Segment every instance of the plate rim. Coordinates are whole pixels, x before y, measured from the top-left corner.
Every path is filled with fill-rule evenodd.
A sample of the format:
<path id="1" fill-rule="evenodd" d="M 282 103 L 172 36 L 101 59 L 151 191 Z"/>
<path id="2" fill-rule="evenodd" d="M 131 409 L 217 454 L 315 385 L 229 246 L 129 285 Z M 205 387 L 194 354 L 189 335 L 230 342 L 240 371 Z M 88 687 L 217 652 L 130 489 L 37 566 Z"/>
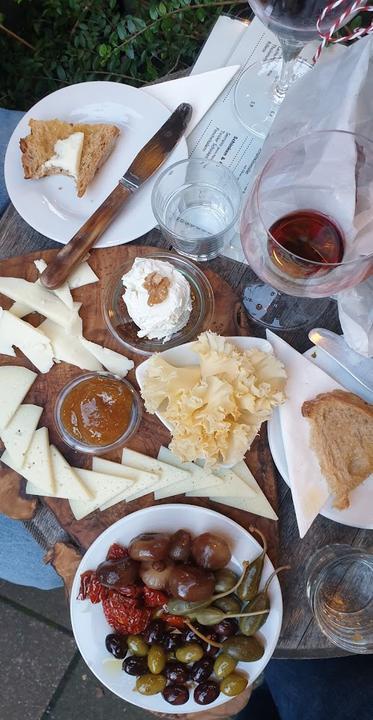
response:
<path id="1" fill-rule="evenodd" d="M 33 229 L 48 238 L 64 246 L 69 240 L 61 240 L 59 233 L 54 231 L 53 228 L 46 234 L 44 226 L 41 229 L 33 217 L 32 222 L 23 209 L 22 199 L 23 193 L 21 184 L 19 193 L 13 194 L 17 180 L 13 183 L 10 178 L 12 177 L 12 169 L 13 161 L 10 155 L 16 156 L 16 152 L 18 141 L 17 139 L 20 125 L 26 123 L 25 133 L 28 126 L 28 119 L 30 119 L 35 111 L 52 97 L 58 94 L 68 94 L 72 88 L 92 86 L 109 86 L 118 90 L 118 94 L 123 89 L 140 95 L 152 104 L 156 104 L 171 114 L 170 108 L 158 98 L 153 95 L 148 93 L 142 88 L 137 88 L 126 83 L 103 80 L 104 81 L 89 81 L 72 84 L 56 90 L 46 95 L 25 112 L 19 120 L 10 137 L 6 148 L 3 167 L 4 169 L 4 181 L 9 198 L 14 207 L 23 220 Z M 157 226 L 156 218 L 149 228 L 132 239 L 103 245 L 95 245 L 96 248 L 114 247 L 132 242 L 153 229 Z M 185 133 L 180 139 L 172 152 L 174 152 L 176 147 L 182 148 L 185 157 L 180 159 L 188 159 L 189 154 Z M 82 225 L 86 220 L 82 219 Z M 23 178 L 24 183 L 28 181 Z"/>
<path id="2" fill-rule="evenodd" d="M 226 523 L 235 527 L 245 536 L 250 538 L 250 541 L 258 551 L 263 548 L 251 533 L 234 520 L 213 509 L 181 503 L 165 503 L 143 508 L 121 518 L 107 528 L 99 535 L 85 552 L 76 571 L 72 585 L 69 604 L 70 616 L 74 638 L 80 653 L 90 670 L 100 682 L 116 696 L 151 712 L 160 712 L 156 710 L 152 710 L 139 704 L 140 695 L 134 695 L 134 699 L 123 698 L 110 688 L 106 683 L 94 670 L 89 664 L 80 646 L 75 629 L 74 611 L 77 606 L 77 592 L 80 586 L 80 575 L 84 566 L 97 543 L 102 542 L 102 538 L 116 531 L 120 525 L 124 524 L 128 517 L 160 511 L 160 510 L 174 512 L 179 509 L 185 512 L 185 508 L 206 514 L 215 518 L 223 518 Z M 273 648 L 265 664 L 256 677 L 258 677 L 272 657 L 277 646 L 282 626 L 283 614 L 283 601 L 281 588 L 277 575 L 273 580 L 276 596 L 276 608 L 278 615 L 277 627 L 271 644 Z M 177 715 L 202 712 L 206 711 L 206 707 L 192 709 L 184 709 L 181 705 L 177 711 Z M 270 575 L 274 567 L 267 553 L 264 560 Z M 218 707 L 229 701 L 229 698 L 222 697 L 222 702 L 208 706 L 213 708 Z M 174 714 L 175 710 L 161 709 L 163 714 Z"/>

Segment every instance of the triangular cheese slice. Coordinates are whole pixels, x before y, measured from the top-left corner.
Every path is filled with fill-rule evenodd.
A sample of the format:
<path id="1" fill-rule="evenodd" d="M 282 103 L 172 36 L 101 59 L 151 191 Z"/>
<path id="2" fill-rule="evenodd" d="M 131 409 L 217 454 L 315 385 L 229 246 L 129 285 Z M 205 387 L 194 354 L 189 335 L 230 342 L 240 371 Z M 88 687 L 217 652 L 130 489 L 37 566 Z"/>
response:
<path id="1" fill-rule="evenodd" d="M 261 489 L 245 462 L 246 461 L 242 461 L 232 468 L 232 469 L 235 474 L 254 492 L 254 496 L 248 500 L 250 507 L 249 511 L 254 514 L 274 520 L 278 520 L 278 517 Z"/>
<path id="2" fill-rule="evenodd" d="M 6 427 L 27 394 L 37 376 L 37 374 L 26 368 L 19 366 L 0 366 L 0 431 Z"/>
<path id="3" fill-rule="evenodd" d="M 16 412 L 8 424 L 1 433 L 1 437 L 6 449 L 16 464 L 22 466 L 33 436 L 44 408 L 30 404 L 23 404 L 18 407 Z"/>
<path id="4" fill-rule="evenodd" d="M 45 373 L 49 371 L 53 365 L 53 356 L 51 344 L 49 340 L 38 328 L 34 328 L 32 325 L 9 312 L 0 308 L 0 334 L 2 341 L 19 348 L 24 354 L 37 368 L 40 372 Z"/>
<path id="5" fill-rule="evenodd" d="M 27 453 L 25 457 L 21 472 L 26 478 L 48 492 L 55 493 L 56 489 L 56 483 L 53 475 L 49 444 L 49 435 L 46 427 L 42 427 L 35 431 L 33 436 Z"/>
<path id="6" fill-rule="evenodd" d="M 89 489 L 95 499 L 89 500 L 70 500 L 70 505 L 75 518 L 78 520 L 84 517 L 100 507 L 104 502 L 117 495 L 126 488 L 130 487 L 134 481 L 124 479 L 124 478 L 79 468 L 73 468 L 79 477 Z"/>
<path id="7" fill-rule="evenodd" d="M 0 292 L 15 301 L 20 301 L 26 304 L 34 311 L 36 311 L 52 320 L 63 327 L 70 328 L 75 318 L 75 309 L 70 309 L 58 298 L 51 292 L 45 289 L 41 284 L 37 283 L 29 282 L 21 278 L 7 277 L 0 277 Z"/>
<path id="8" fill-rule="evenodd" d="M 93 496 L 91 491 L 88 487 L 75 471 L 71 468 L 67 461 L 55 446 L 50 445 L 50 452 L 53 472 L 56 483 L 56 496 L 62 498 L 82 500 L 92 500 Z"/>
<path id="9" fill-rule="evenodd" d="M 102 371 L 103 367 L 92 354 L 83 347 L 78 337 L 74 336 L 71 331 L 67 332 L 53 321 L 46 319 L 38 328 L 47 336 L 51 343 L 54 358 L 61 361 L 74 365 L 82 369 L 94 371 Z"/>
<path id="10" fill-rule="evenodd" d="M 288 376 L 286 391 L 287 400 L 278 409 L 289 474 L 289 478 L 300 537 L 304 537 L 307 531 L 327 500 L 330 494 L 326 481 L 321 474 L 317 456 L 311 448 L 310 435 L 310 423 L 302 415 L 301 409 L 304 401 L 312 399 L 319 394 L 343 388 L 328 375 L 274 333 L 267 331 L 267 338 L 271 344 L 277 357 L 283 362 Z"/>
<path id="11" fill-rule="evenodd" d="M 128 359 L 127 357 L 108 348 L 106 348 L 98 344 L 87 340 L 83 337 L 80 337 L 80 341 L 84 349 L 90 353 L 100 363 L 110 372 L 121 377 L 126 376 L 129 370 L 133 369 L 134 365 L 133 361 Z"/>

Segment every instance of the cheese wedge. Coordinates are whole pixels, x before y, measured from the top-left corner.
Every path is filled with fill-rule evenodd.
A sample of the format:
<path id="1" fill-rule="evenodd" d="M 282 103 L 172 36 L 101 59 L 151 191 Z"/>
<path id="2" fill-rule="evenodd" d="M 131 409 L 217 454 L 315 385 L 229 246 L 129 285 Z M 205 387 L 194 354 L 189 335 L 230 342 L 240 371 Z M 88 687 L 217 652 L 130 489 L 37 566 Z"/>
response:
<path id="1" fill-rule="evenodd" d="M 44 408 L 31 404 L 21 404 L 10 421 L 1 433 L 1 440 L 3 441 L 5 448 L 16 464 L 22 467 L 25 457 L 31 443 L 32 438 Z"/>
<path id="2" fill-rule="evenodd" d="M 184 470 L 170 466 L 170 465 L 143 454 L 124 448 L 122 456 L 122 464 L 127 466 L 157 474 L 158 478 L 156 483 L 144 484 L 144 486 L 127 496 L 127 502 L 136 499 L 151 492 L 155 492 L 180 480 L 190 480 L 190 472 Z"/>
<path id="3" fill-rule="evenodd" d="M 94 498 L 91 500 L 71 500 L 70 505 L 75 518 L 78 520 L 84 517 L 100 507 L 104 502 L 117 495 L 125 488 L 131 485 L 133 481 L 124 478 L 89 470 L 77 468 L 73 469 L 91 492 Z"/>
<path id="4" fill-rule="evenodd" d="M 98 282 L 99 279 L 88 263 L 89 262 L 84 261 L 73 270 L 68 279 L 67 282 L 70 288 L 71 289 L 75 289 L 83 286 L 89 284 L 93 283 Z"/>
<path id="5" fill-rule="evenodd" d="M 220 502 L 227 505 L 248 511 L 254 514 L 274 520 L 278 520 L 278 517 L 244 461 L 242 461 L 233 467 L 233 472 L 255 493 L 254 497 L 241 497 L 229 496 L 225 497 L 217 496 L 210 496 L 210 499 L 216 502 Z"/>
<path id="6" fill-rule="evenodd" d="M 49 446 L 49 438 L 47 428 L 43 427 L 34 432 L 31 442 L 22 467 L 15 463 L 6 449 L 1 457 L 1 461 L 24 477 L 28 481 L 40 488 L 43 494 L 54 496 L 56 489 L 56 485 L 53 474 Z"/>
<path id="7" fill-rule="evenodd" d="M 62 498 L 63 499 L 72 499 L 91 500 L 92 497 L 88 488 L 73 469 L 69 465 L 60 452 L 51 444 L 50 449 L 52 467 L 56 483 L 56 491 L 52 493 L 44 491 L 32 482 L 28 481 L 26 487 L 26 491 L 28 494 Z"/>
<path id="8" fill-rule="evenodd" d="M 87 351 L 110 372 L 121 377 L 126 376 L 129 370 L 133 369 L 134 365 L 133 361 L 128 359 L 127 357 L 108 348 L 106 348 L 96 343 L 87 340 L 83 337 L 79 338 L 82 347 Z"/>
<path id="9" fill-rule="evenodd" d="M 183 493 L 189 494 L 195 492 L 198 494 L 200 488 L 210 488 L 208 495 L 214 490 L 224 484 L 222 480 L 211 472 L 205 470 L 192 462 L 184 463 L 177 458 L 168 448 L 162 446 L 159 451 L 158 455 L 158 459 L 171 465 L 174 467 L 183 469 L 190 472 L 190 478 L 181 481 L 168 486 L 155 492 L 155 499 L 161 499 Z"/>
<path id="10" fill-rule="evenodd" d="M 199 489 L 200 495 L 198 493 L 198 489 L 186 494 L 189 496 L 209 497 L 212 493 L 215 496 L 226 496 L 228 495 L 234 497 L 255 497 L 255 492 L 235 473 L 230 469 L 214 468 L 214 471 L 222 481 L 220 486 L 215 488 L 213 492 L 209 492 L 209 487 L 203 487 Z"/>
<path id="11" fill-rule="evenodd" d="M 0 431 L 4 429 L 13 417 L 32 385 L 38 374 L 26 368 L 19 366 L 0 366 Z"/>
<path id="12" fill-rule="evenodd" d="M 21 278 L 5 277 L 0 277 L 0 292 L 15 301 L 20 301 L 26 304 L 34 311 L 36 311 L 65 328 L 69 329 L 75 318 L 75 310 L 69 308 L 57 297 L 51 292 L 45 289 L 41 284 L 29 282 Z"/>
<path id="13" fill-rule="evenodd" d="M 74 336 L 71 332 L 67 332 L 57 324 L 47 319 L 38 327 L 51 342 L 53 357 L 60 361 L 66 362 L 76 366 L 82 369 L 94 371 L 102 371 L 103 367 L 92 354 L 83 347 L 78 337 Z"/>
<path id="14" fill-rule="evenodd" d="M 0 308 L 0 336 L 3 342 L 16 347 L 21 350 L 26 357 L 35 365 L 40 372 L 45 373 L 49 371 L 53 365 L 53 355 L 51 343 L 47 337 L 41 332 L 25 321 L 15 316 L 10 312 Z"/>
<path id="15" fill-rule="evenodd" d="M 151 483 L 155 484 L 158 478 L 158 475 L 151 473 L 124 466 L 122 464 L 113 462 L 99 457 L 93 457 L 92 469 L 96 471 L 114 475 L 125 478 L 132 481 L 132 485 L 122 491 L 116 496 L 107 501 L 100 506 L 100 510 L 104 510 L 126 499 L 127 495 L 134 491 L 140 490 L 143 486 L 148 487 Z"/>
<path id="16" fill-rule="evenodd" d="M 72 309 L 73 307 L 73 299 L 68 285 L 65 281 L 60 287 L 55 289 L 52 291 L 58 298 L 62 300 L 66 306 Z M 39 260 L 34 260 L 34 264 L 40 274 L 47 268 L 47 263 L 42 259 L 37 259 Z M 36 282 L 40 282 L 39 280 Z"/>

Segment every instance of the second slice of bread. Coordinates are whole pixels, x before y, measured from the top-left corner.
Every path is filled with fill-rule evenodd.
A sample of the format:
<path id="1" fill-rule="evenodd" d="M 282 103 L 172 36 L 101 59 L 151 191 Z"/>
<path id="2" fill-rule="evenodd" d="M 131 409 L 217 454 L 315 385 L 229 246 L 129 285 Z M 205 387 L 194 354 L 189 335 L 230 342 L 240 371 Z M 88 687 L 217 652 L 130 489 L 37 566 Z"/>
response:
<path id="1" fill-rule="evenodd" d="M 373 407 L 354 394 L 339 389 L 329 393 L 320 394 L 312 400 L 304 402 L 302 408 L 302 415 L 308 418 L 311 423 L 311 444 L 318 457 L 321 471 L 328 483 L 331 492 L 335 495 L 334 506 L 339 509 L 349 508 L 349 493 L 366 479 L 373 471 Z"/>
<path id="2" fill-rule="evenodd" d="M 57 140 L 63 140 L 73 133 L 81 131 L 84 135 L 84 139 L 79 170 L 76 183 L 78 197 L 82 196 L 97 172 L 113 150 L 115 142 L 119 134 L 119 130 L 115 125 L 105 124 L 68 123 L 57 119 L 44 121 L 31 119 L 29 122 L 31 133 L 20 141 L 25 179 L 38 178 L 53 174 L 66 174 L 59 168 L 44 168 L 45 161 L 51 158 L 54 153 L 54 147 Z"/>

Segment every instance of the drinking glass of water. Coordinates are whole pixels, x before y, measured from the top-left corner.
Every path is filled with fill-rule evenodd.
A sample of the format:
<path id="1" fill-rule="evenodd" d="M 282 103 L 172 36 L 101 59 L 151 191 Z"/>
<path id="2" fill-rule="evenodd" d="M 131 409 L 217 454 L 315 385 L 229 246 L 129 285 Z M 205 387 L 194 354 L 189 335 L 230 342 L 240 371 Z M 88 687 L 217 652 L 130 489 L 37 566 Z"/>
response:
<path id="1" fill-rule="evenodd" d="M 307 596 L 317 623 L 322 631 L 332 643 L 352 653 L 371 653 L 373 649 L 373 553 L 367 548 L 342 544 L 333 544 L 319 549 L 311 556 L 306 567 L 307 585 Z"/>
<path id="2" fill-rule="evenodd" d="M 206 261 L 217 257 L 238 231 L 238 225 L 242 196 L 237 180 L 229 169 L 218 163 L 201 159 L 189 159 L 174 164 L 163 171 L 155 183 L 152 195 L 152 206 L 154 214 L 162 232 L 178 253 L 198 261 Z"/>

